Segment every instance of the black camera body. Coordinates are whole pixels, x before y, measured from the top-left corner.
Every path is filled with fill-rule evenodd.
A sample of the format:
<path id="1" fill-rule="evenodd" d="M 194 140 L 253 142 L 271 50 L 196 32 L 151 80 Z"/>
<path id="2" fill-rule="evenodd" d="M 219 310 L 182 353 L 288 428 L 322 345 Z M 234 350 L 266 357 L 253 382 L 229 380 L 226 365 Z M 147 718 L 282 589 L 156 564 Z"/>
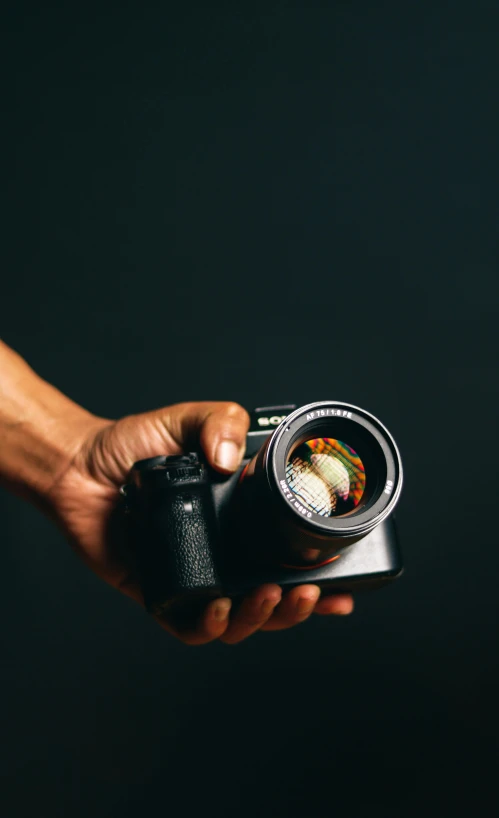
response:
<path id="1" fill-rule="evenodd" d="M 326 592 L 352 591 L 379 587 L 399 576 L 403 569 L 392 513 L 402 486 L 402 464 L 394 440 L 377 419 L 357 407 L 329 400 L 302 407 L 282 406 L 257 409 L 252 413 L 245 455 L 241 468 L 228 478 L 211 469 L 200 453 L 153 457 L 134 464 L 128 484 L 122 488 L 147 611 L 160 616 L 199 610 L 211 599 L 220 596 L 240 597 L 261 583 L 278 583 L 284 590 L 305 583 L 317 584 Z"/>

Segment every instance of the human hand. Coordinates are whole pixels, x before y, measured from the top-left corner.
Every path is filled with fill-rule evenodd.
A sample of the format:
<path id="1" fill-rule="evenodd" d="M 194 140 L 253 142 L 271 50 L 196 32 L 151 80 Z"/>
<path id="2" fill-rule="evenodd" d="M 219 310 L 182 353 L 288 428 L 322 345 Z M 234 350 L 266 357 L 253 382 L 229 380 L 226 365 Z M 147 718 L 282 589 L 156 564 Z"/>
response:
<path id="1" fill-rule="evenodd" d="M 143 599 L 134 566 L 133 555 L 127 553 L 123 540 L 113 540 L 110 525 L 117 502 L 119 488 L 126 480 L 132 465 L 138 460 L 161 454 L 171 455 L 187 451 L 199 441 L 210 465 L 222 473 L 229 474 L 237 469 L 243 456 L 249 419 L 245 410 L 237 404 L 222 402 L 200 402 L 179 404 L 143 414 L 129 416 L 117 421 L 110 421 L 89 416 L 84 425 L 80 424 L 68 465 L 51 487 L 45 498 L 54 517 L 69 538 L 78 554 L 94 572 L 111 585 L 141 604 Z M 211 601 L 206 607 L 195 628 L 179 630 L 170 623 L 157 619 L 162 626 L 187 644 L 200 645 L 218 639 L 229 644 L 239 642 L 258 630 L 268 631 L 289 628 L 305 620 L 314 612 L 320 614 L 349 614 L 353 608 L 352 596 L 345 594 L 320 598 L 320 590 L 316 585 L 304 584 L 282 595 L 282 589 L 276 584 L 261 585 L 246 597 L 236 611 L 231 612 L 231 599 L 223 598 Z"/>

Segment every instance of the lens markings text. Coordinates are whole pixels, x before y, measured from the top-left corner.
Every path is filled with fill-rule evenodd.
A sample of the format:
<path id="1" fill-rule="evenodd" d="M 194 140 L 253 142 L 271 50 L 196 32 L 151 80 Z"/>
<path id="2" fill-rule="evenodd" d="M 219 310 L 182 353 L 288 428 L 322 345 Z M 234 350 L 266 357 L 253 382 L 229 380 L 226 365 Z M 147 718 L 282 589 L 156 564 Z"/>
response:
<path id="1" fill-rule="evenodd" d="M 295 499 L 295 495 L 291 492 L 285 480 L 280 480 L 280 486 L 282 491 L 286 499 L 290 501 L 291 503 L 302 515 L 306 516 L 311 519 L 312 513 L 305 508 Z"/>
<path id="2" fill-rule="evenodd" d="M 308 413 L 306 417 L 307 420 L 315 419 L 319 417 L 326 416 L 336 416 L 350 418 L 352 417 L 352 413 L 345 410 L 326 409 L 324 410 L 320 410 Z"/>

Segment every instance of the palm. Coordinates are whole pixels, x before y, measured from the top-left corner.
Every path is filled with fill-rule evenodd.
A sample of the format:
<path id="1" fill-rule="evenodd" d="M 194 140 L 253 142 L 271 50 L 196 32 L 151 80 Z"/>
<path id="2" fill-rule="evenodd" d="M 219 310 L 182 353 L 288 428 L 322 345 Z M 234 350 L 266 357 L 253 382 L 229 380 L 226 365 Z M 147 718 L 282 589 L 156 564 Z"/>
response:
<path id="1" fill-rule="evenodd" d="M 148 422 L 135 423 L 139 428 L 134 430 L 130 429 L 132 417 L 113 423 L 106 423 L 85 441 L 68 469 L 54 489 L 52 495 L 59 522 L 79 555 L 94 572 L 107 582 L 133 598 L 141 602 L 141 594 L 133 572 L 133 557 L 126 549 L 115 510 L 119 501 L 119 488 L 126 481 L 130 468 L 136 460 L 160 452 L 166 454 L 178 453 L 181 447 L 173 440 L 159 434 L 154 423 Z"/>

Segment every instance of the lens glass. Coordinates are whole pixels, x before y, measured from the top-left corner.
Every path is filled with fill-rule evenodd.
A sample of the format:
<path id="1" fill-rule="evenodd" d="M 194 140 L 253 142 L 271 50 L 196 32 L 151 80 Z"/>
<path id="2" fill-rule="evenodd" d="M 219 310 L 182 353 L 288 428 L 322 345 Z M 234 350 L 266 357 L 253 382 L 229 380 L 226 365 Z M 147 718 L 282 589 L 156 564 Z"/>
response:
<path id="1" fill-rule="evenodd" d="M 356 451 L 342 441 L 332 438 L 314 438 L 301 443 L 290 455 L 286 469 L 286 476 L 289 487 L 307 508 L 323 517 L 339 516 L 347 513 L 356 508 L 364 495 L 366 480 L 364 464 Z"/>

